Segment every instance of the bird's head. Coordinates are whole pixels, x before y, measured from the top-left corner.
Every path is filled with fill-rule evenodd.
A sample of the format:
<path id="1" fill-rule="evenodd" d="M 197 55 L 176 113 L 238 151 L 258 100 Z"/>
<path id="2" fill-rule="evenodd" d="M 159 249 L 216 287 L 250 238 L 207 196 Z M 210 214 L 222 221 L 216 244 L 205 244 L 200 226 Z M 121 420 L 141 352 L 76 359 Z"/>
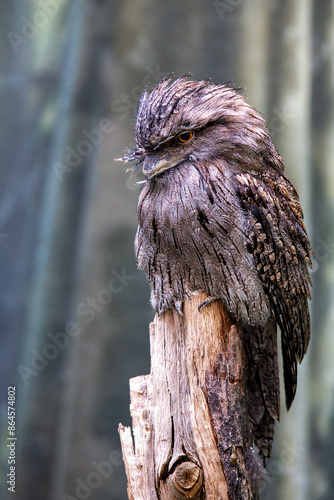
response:
<path id="1" fill-rule="evenodd" d="M 207 81 L 192 81 L 187 75 L 173 81 L 173 78 L 165 78 L 150 92 L 144 91 L 140 101 L 135 130 L 135 139 L 136 147 L 121 160 L 128 162 L 136 161 L 135 166 L 129 170 L 136 172 L 141 170 L 149 180 L 186 161 L 195 162 L 199 160 L 212 160 L 219 158 L 226 160 L 230 165 L 243 163 L 246 168 L 261 169 L 263 165 L 268 165 L 268 158 L 276 152 L 267 131 L 264 120 L 244 99 L 239 92 L 225 85 L 217 85 Z"/>

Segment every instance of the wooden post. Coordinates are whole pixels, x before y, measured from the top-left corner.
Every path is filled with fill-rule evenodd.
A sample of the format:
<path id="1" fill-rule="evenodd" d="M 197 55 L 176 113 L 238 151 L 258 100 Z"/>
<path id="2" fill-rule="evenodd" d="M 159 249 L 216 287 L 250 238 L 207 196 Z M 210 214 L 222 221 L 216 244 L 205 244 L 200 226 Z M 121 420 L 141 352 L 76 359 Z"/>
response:
<path id="1" fill-rule="evenodd" d="M 131 412 L 133 422 L 134 448 L 130 427 L 119 426 L 122 449 L 128 482 L 128 500 L 147 500 L 168 499 L 253 500 L 257 498 L 256 486 L 250 477 L 248 463 L 253 456 L 251 446 L 252 439 L 248 420 L 245 381 L 245 356 L 241 334 L 237 324 L 231 320 L 221 303 L 217 301 L 205 306 L 199 312 L 198 307 L 206 297 L 203 293 L 192 294 L 192 300 L 184 302 L 183 317 L 175 311 L 169 311 L 154 319 L 150 326 L 151 358 L 151 374 L 137 377 L 130 380 Z"/>

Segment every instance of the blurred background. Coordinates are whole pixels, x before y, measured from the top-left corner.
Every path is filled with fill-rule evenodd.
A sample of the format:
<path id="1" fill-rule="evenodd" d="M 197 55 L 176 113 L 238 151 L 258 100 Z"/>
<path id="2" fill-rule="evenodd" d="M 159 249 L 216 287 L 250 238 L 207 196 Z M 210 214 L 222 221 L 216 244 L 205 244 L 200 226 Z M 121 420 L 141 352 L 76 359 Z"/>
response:
<path id="1" fill-rule="evenodd" d="M 261 499 L 330 500 L 334 493 L 334 251 L 333 213 L 334 205 L 334 0 L 166 0 L 18 0 L 14 2 L 0 0 L 1 49 L 0 58 L 0 129 L 1 161 L 0 165 L 1 341 L 0 365 L 1 379 L 1 465 L 0 498 L 14 498 L 8 490 L 7 387 L 16 386 L 17 435 L 16 454 L 16 497 L 20 500 L 126 500 L 126 481 L 117 429 L 119 422 L 130 426 L 128 379 L 149 373 L 149 323 L 153 318 L 146 278 L 136 270 L 133 246 L 135 232 L 138 185 L 125 174 L 125 168 L 114 160 L 133 144 L 133 130 L 139 97 L 147 83 L 153 86 L 163 77 L 173 72 L 178 76 L 190 71 L 195 79 L 207 79 L 244 88 L 250 103 L 264 114 L 291 179 L 299 191 L 314 252 L 312 317 L 313 337 L 309 352 L 300 370 L 297 398 L 289 414 L 283 410 Z"/>

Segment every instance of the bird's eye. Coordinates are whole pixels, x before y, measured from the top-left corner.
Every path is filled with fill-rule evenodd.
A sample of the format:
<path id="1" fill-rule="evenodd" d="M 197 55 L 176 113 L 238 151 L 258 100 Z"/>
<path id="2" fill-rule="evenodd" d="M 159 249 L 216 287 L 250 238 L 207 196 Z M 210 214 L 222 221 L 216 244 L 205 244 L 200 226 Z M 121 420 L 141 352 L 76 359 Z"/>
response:
<path id="1" fill-rule="evenodd" d="M 189 142 L 193 139 L 194 135 L 194 132 L 190 131 L 185 131 L 178 135 L 177 138 L 178 142 L 184 144 Z"/>

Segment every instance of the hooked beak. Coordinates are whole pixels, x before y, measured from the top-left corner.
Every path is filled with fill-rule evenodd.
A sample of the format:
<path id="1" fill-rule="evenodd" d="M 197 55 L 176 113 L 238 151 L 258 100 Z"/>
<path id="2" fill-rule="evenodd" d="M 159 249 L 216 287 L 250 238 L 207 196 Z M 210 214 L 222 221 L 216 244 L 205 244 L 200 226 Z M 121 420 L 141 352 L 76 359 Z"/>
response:
<path id="1" fill-rule="evenodd" d="M 147 176 L 148 179 L 151 179 L 156 176 L 173 167 L 178 165 L 185 158 L 182 156 L 174 156 L 168 155 L 164 156 L 158 155 L 151 155 L 146 157 L 143 163 L 142 168 L 143 173 Z"/>

